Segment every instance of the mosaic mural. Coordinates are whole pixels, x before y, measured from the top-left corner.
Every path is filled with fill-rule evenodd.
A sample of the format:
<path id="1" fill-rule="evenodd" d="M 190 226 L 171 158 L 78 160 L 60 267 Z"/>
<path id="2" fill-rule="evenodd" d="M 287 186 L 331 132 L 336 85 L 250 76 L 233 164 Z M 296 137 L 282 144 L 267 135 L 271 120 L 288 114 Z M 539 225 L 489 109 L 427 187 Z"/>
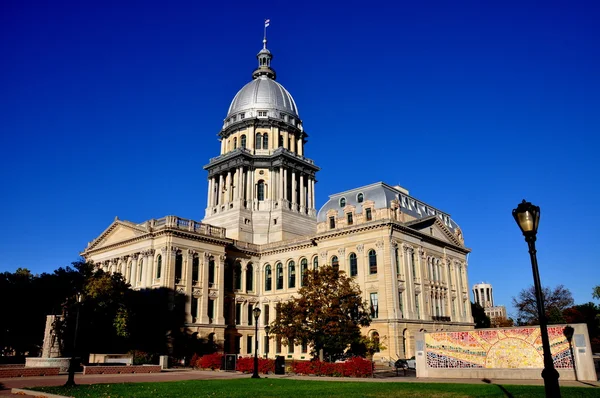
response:
<path id="1" fill-rule="evenodd" d="M 526 328 L 498 329 L 475 330 L 462 332 L 448 332 L 426 333 L 425 338 L 427 357 L 427 366 L 433 368 L 543 368 L 543 352 L 540 329 L 536 327 Z M 552 356 L 557 369 L 572 369 L 573 365 L 568 342 L 563 334 L 563 327 L 548 327 L 548 331 Z"/>

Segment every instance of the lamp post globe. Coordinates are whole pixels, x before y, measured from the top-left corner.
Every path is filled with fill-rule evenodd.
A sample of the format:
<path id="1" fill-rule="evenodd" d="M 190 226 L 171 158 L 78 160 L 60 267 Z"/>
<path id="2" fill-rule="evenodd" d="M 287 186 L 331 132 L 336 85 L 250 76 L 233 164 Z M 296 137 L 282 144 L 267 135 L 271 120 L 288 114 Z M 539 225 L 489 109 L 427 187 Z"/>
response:
<path id="1" fill-rule="evenodd" d="M 525 239 L 528 245 L 533 275 L 536 300 L 543 349 L 544 367 L 541 375 L 544 380 L 544 384 L 546 397 L 560 397 L 559 374 L 555 368 L 551 353 L 547 328 L 547 320 L 544 306 L 541 283 L 540 279 L 535 245 L 540 217 L 540 207 L 536 206 L 524 200 L 511 212 Z"/>
<path id="2" fill-rule="evenodd" d="M 254 369 L 253 374 L 251 378 L 260 378 L 259 374 L 258 373 L 258 320 L 260 316 L 261 312 L 261 309 L 257 306 L 252 310 L 255 321 L 255 333 L 254 356 Z"/>

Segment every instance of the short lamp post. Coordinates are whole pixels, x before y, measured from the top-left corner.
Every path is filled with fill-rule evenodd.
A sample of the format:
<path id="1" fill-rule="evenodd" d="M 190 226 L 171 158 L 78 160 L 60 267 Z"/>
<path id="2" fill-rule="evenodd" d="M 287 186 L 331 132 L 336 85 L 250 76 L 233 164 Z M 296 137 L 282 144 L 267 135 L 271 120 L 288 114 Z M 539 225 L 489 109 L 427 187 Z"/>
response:
<path id="1" fill-rule="evenodd" d="M 79 291 L 76 296 L 77 304 L 76 319 L 74 335 L 72 355 L 69 362 L 68 377 L 66 384 L 65 382 L 65 387 L 72 387 L 76 386 L 75 379 L 74 381 L 76 362 L 76 357 L 77 343 L 79 320 L 80 310 L 80 306 L 82 299 L 82 295 Z"/>
<path id="2" fill-rule="evenodd" d="M 270 339 L 269 341 L 270 326 L 268 325 L 267 324 L 264 328 L 264 330 L 266 334 L 266 339 L 265 350 L 266 358 L 268 359 L 269 352 L 270 348 Z"/>
<path id="3" fill-rule="evenodd" d="M 572 326 L 568 325 L 563 329 L 563 333 L 567 340 L 568 341 L 570 350 L 571 358 L 573 365 L 575 380 L 578 381 L 575 360 L 573 351 L 572 340 L 574 333 L 574 329 Z"/>
<path id="4" fill-rule="evenodd" d="M 512 212 L 514 218 L 522 232 L 528 245 L 532 266 L 534 284 L 543 349 L 544 363 L 544 368 L 541 374 L 544 380 L 544 384 L 546 397 L 561 397 L 558 379 L 559 379 L 559 374 L 554 365 L 551 353 L 547 328 L 547 320 L 544 306 L 542 290 L 539 273 L 535 245 L 540 216 L 540 208 L 524 200 Z"/>
<path id="5" fill-rule="evenodd" d="M 261 313 L 261 309 L 257 306 L 253 309 L 253 314 L 255 321 L 255 336 L 254 359 L 254 369 L 253 374 L 251 378 L 260 378 L 259 374 L 258 373 L 258 321 Z"/>

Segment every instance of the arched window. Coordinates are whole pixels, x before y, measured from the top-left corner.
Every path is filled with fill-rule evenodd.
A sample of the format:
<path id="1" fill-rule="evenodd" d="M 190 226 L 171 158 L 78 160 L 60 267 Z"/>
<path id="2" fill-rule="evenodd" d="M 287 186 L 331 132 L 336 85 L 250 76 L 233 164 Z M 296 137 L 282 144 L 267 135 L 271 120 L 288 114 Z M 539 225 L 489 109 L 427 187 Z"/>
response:
<path id="1" fill-rule="evenodd" d="M 233 149 L 235 150 L 237 147 L 237 137 L 234 137 L 233 142 Z"/>
<path id="2" fill-rule="evenodd" d="M 357 261 L 357 257 L 355 253 L 351 253 L 349 256 L 350 274 L 350 276 L 356 276 L 358 273 Z"/>
<path id="3" fill-rule="evenodd" d="M 264 198 L 265 185 L 263 180 L 260 180 L 257 185 L 257 199 L 260 201 L 264 201 L 265 197 Z"/>
<path id="4" fill-rule="evenodd" d="M 192 284 L 196 284 L 198 282 L 199 278 L 199 257 L 196 253 L 193 257 L 192 264 Z"/>
<path id="5" fill-rule="evenodd" d="M 332 267 L 336 272 L 339 271 L 339 261 L 337 256 L 333 256 L 331 259 L 331 265 Z"/>
<path id="6" fill-rule="evenodd" d="M 316 271 L 317 271 L 319 266 L 318 261 L 318 256 L 315 256 L 313 259 L 313 270 Z"/>
<path id="7" fill-rule="evenodd" d="M 215 264 L 214 257 L 211 256 L 209 259 L 208 272 L 208 278 L 209 286 L 213 287 L 211 286 L 214 284 L 215 278 Z"/>
<path id="8" fill-rule="evenodd" d="M 293 260 L 288 263 L 288 288 L 295 288 L 296 282 L 295 264 Z"/>
<path id="9" fill-rule="evenodd" d="M 372 249 L 368 251 L 369 265 L 369 273 L 372 274 L 376 274 L 377 272 L 377 258 L 376 251 Z"/>
<path id="10" fill-rule="evenodd" d="M 249 263 L 246 268 L 246 291 L 249 292 L 253 291 L 253 264 Z"/>
<path id="11" fill-rule="evenodd" d="M 301 277 L 300 286 L 304 286 L 304 285 L 306 281 L 305 280 L 308 270 L 308 262 L 306 258 L 303 258 L 301 261 L 301 267 L 300 271 L 301 273 Z"/>
<path id="12" fill-rule="evenodd" d="M 279 262 L 276 266 L 276 289 L 283 289 L 284 280 L 283 277 L 283 265 L 280 263 Z"/>
<path id="13" fill-rule="evenodd" d="M 341 208 L 342 206 L 342 208 L 346 206 L 346 199 L 347 198 L 343 197 L 339 199 L 339 204 Z"/>
<path id="14" fill-rule="evenodd" d="M 358 203 L 362 203 L 364 199 L 364 197 L 363 193 L 358 193 L 357 197 L 357 201 Z"/>
<path id="15" fill-rule="evenodd" d="M 262 137 L 261 133 L 256 133 L 255 138 L 255 149 L 261 149 L 262 147 Z"/>
<path id="16" fill-rule="evenodd" d="M 240 138 L 240 147 L 242 148 L 246 148 L 246 135 L 242 135 Z"/>
<path id="17" fill-rule="evenodd" d="M 242 288 L 242 269 L 241 262 L 237 261 L 236 262 L 234 266 L 234 289 L 239 290 L 243 289 Z"/>
<path id="18" fill-rule="evenodd" d="M 177 252 L 176 256 L 175 265 L 175 283 L 177 284 L 181 282 L 182 276 L 182 269 L 183 257 L 181 252 Z"/>
<path id="19" fill-rule="evenodd" d="M 268 145 L 269 137 L 268 133 L 265 133 L 263 136 L 263 149 L 268 149 Z"/>
<path id="20" fill-rule="evenodd" d="M 270 265 L 266 265 L 265 270 L 265 291 L 270 291 L 272 288 L 272 270 Z"/>
<path id="21" fill-rule="evenodd" d="M 157 262 L 156 275 L 156 279 L 160 279 L 161 278 L 162 268 L 162 256 L 159 254 L 157 257 Z"/>

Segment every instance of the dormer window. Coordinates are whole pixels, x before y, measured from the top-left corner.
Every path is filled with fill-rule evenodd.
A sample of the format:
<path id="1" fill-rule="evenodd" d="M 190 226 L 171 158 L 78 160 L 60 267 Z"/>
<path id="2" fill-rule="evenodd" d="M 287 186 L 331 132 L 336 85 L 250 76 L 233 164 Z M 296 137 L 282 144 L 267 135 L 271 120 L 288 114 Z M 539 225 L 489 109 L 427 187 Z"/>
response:
<path id="1" fill-rule="evenodd" d="M 341 208 L 342 206 L 342 208 L 346 206 L 346 199 L 347 198 L 343 197 L 339 199 L 339 204 Z"/>
<path id="2" fill-rule="evenodd" d="M 348 225 L 352 225 L 353 223 L 353 214 L 351 213 L 347 213 L 347 223 Z"/>
<path id="3" fill-rule="evenodd" d="M 245 113 L 241 113 L 240 116 L 240 120 L 246 119 L 245 118 Z"/>
<path id="4" fill-rule="evenodd" d="M 371 208 L 367 208 L 366 207 L 365 212 L 366 221 L 371 221 L 372 219 L 372 212 Z"/>
<path id="5" fill-rule="evenodd" d="M 357 201 L 358 203 L 362 203 L 364 199 L 364 197 L 363 193 L 358 193 L 357 197 Z"/>
<path id="6" fill-rule="evenodd" d="M 330 216 L 329 219 L 329 225 L 330 229 L 334 229 L 335 227 L 335 218 L 334 216 Z"/>
<path id="7" fill-rule="evenodd" d="M 267 117 L 267 111 L 265 110 L 259 110 L 258 113 L 258 117 Z"/>

